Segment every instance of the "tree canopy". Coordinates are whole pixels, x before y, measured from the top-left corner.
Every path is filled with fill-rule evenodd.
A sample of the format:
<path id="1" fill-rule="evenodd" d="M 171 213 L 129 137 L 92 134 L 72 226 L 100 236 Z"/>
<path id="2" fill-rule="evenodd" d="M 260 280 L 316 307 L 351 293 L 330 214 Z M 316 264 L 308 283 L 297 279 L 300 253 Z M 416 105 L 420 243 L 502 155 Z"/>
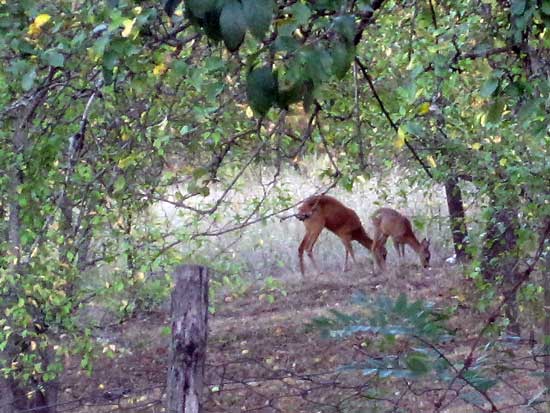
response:
<path id="1" fill-rule="evenodd" d="M 0 312 L 0 370 L 19 386 L 54 381 L 63 368 L 63 355 L 80 354 L 83 368 L 91 368 L 91 327 L 81 316 L 83 306 L 95 298 L 120 299 L 120 312 L 131 312 L 139 305 L 138 292 L 149 274 L 186 259 L 176 247 L 262 220 L 299 202 L 295 195 L 277 191 L 277 176 L 284 165 L 296 165 L 310 153 L 323 152 L 331 159 L 325 175 L 351 191 L 357 177 L 370 176 L 397 165 L 406 167 L 410 181 L 443 183 L 451 196 L 466 185 L 481 207 L 480 240 L 464 239 L 458 247 L 479 261 L 482 278 L 522 280 L 514 269 L 529 264 L 550 217 L 550 0 L 306 0 L 210 0 L 206 1 L 60 0 L 0 1 L 0 143 L 0 248 Z M 226 199 L 246 170 L 254 165 L 269 165 L 273 174 L 262 195 L 250 200 L 248 210 L 235 212 L 226 209 Z M 181 228 L 168 230 L 147 217 L 147 209 L 162 200 L 188 212 Z M 106 266 L 113 272 L 109 278 L 92 278 Z M 222 214 L 232 214 L 232 225 L 219 225 Z"/>

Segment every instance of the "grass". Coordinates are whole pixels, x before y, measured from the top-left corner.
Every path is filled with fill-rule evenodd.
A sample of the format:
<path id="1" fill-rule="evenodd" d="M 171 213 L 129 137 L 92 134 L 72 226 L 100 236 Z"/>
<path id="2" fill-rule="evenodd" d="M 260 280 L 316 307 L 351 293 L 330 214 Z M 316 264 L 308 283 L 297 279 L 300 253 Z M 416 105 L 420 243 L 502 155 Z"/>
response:
<path id="1" fill-rule="evenodd" d="M 410 186 L 407 180 L 402 177 L 406 172 L 400 171 L 386 177 L 368 180 L 360 180 L 354 185 L 353 192 L 336 187 L 329 193 L 357 212 L 367 232 L 372 236 L 373 231 L 370 217 L 377 208 L 387 206 L 397 209 L 411 219 L 418 238 L 429 237 L 431 242 L 433 264 L 437 266 L 452 254 L 447 218 L 447 212 L 443 187 L 431 185 L 428 190 Z M 241 230 L 210 239 L 194 251 L 189 251 L 189 244 L 181 249 L 187 253 L 197 256 L 210 263 L 220 259 L 232 261 L 253 280 L 271 277 L 289 279 L 297 276 L 298 263 L 297 248 L 304 235 L 303 224 L 294 217 L 283 221 L 277 216 Z M 262 185 L 257 184 L 262 173 L 254 171 L 247 174 L 239 192 L 230 193 L 219 214 L 215 214 L 204 227 L 222 229 L 235 222 L 249 210 L 251 201 L 261 196 Z M 296 203 L 308 196 L 322 191 L 329 183 L 318 178 L 320 170 L 310 167 L 307 173 L 300 174 L 293 170 L 285 170 L 279 177 L 276 191 L 288 198 L 286 204 Z M 327 271 L 336 271 L 342 267 L 345 255 L 343 246 L 335 235 L 324 230 L 313 250 L 320 267 Z M 156 207 L 157 215 L 176 226 L 186 226 L 190 222 L 188 213 L 167 204 L 160 204 Z M 372 267 L 372 259 L 369 252 L 354 242 L 354 248 L 359 261 L 368 268 Z M 405 263 L 419 262 L 413 250 L 407 248 Z M 388 244 L 389 262 L 395 262 L 397 257 L 392 246 Z M 204 202 L 210 202 L 220 195 L 220 191 L 214 191 Z M 268 213 L 277 209 L 277 205 L 271 205 L 264 211 Z M 295 209 L 281 215 L 290 215 Z M 311 266 L 306 257 L 306 265 Z M 269 175 L 264 171 L 263 176 Z"/>
<path id="2" fill-rule="evenodd" d="M 475 309 L 476 288 L 464 276 L 462 266 L 448 266 L 444 260 L 452 254 L 443 187 L 431 186 L 426 190 L 410 185 L 403 177 L 404 172 L 396 171 L 390 176 L 358 182 L 352 192 L 337 188 L 329 192 L 358 213 L 368 233 L 372 234 L 370 216 L 378 207 L 389 206 L 399 210 L 412 219 L 418 239 L 426 236 L 432 240 L 432 268 L 425 270 L 420 268 L 418 259 L 411 249 L 407 249 L 405 260 L 399 264 L 394 250 L 389 244 L 388 271 L 374 275 L 371 254 L 355 243 L 359 265 L 343 275 L 344 248 L 337 237 L 325 230 L 313 251 L 324 274 L 315 274 L 309 264 L 306 278 L 299 275 L 297 249 L 304 233 L 303 224 L 294 218 L 281 221 L 275 217 L 238 231 L 179 246 L 181 252 L 220 269 L 214 275 L 216 311 L 210 320 L 205 403 L 205 412 L 237 412 L 250 411 L 270 413 L 387 411 L 391 406 L 384 399 L 400 400 L 400 412 L 433 412 L 437 393 L 423 390 L 404 380 L 380 380 L 357 371 L 341 373 L 340 366 L 363 360 L 365 354 L 380 356 L 386 351 L 399 353 L 400 346 L 406 345 L 400 338 L 384 347 L 368 347 L 377 337 L 359 335 L 342 340 L 324 340 L 318 331 L 307 327 L 313 318 L 327 315 L 330 308 L 352 313 L 358 310 L 351 302 L 352 294 L 359 290 L 373 296 L 384 295 L 392 297 L 404 292 L 410 299 L 427 299 L 440 308 L 455 310 L 449 324 L 457 334 L 457 339 L 440 347 L 459 366 L 485 317 Z M 94 375 L 88 379 L 78 373 L 78 365 L 71 366 L 63 381 L 78 397 L 88 397 L 89 405 L 77 411 L 110 412 L 124 408 L 130 411 L 160 412 L 165 382 L 168 337 L 163 333 L 169 323 L 169 313 L 165 310 L 140 315 L 122 324 L 113 324 L 101 334 L 117 349 L 114 360 L 99 358 Z M 270 180 L 268 170 L 248 172 L 238 191 L 231 192 L 219 211 L 200 224 L 186 211 L 164 204 L 157 205 L 154 211 L 155 219 L 171 231 L 204 230 L 220 230 L 235 223 L 238 216 L 246 215 L 252 203 L 267 186 L 258 183 Z M 522 404 L 540 390 L 540 380 L 513 370 L 503 375 L 497 368 L 523 359 L 521 368 L 537 371 L 537 367 L 527 348 L 515 348 L 516 359 L 505 358 L 497 363 L 493 375 L 503 380 L 491 390 L 491 396 L 504 405 Z M 280 175 L 277 188 L 268 187 L 280 200 L 268 206 L 262 212 L 274 212 L 280 205 L 290 205 L 326 187 L 328 183 L 318 178 L 324 160 L 320 160 L 320 167 L 303 173 L 287 170 Z M 130 389 L 125 398 L 100 408 L 103 389 Z M 472 413 L 479 410 L 457 397 L 444 411 L 448 413 Z M 210 197 L 195 205 L 202 208 L 221 193 L 214 191 Z M 64 393 L 62 400 L 70 400 L 71 395 Z M 504 380 L 513 383 L 514 393 Z M 532 411 L 527 408 L 506 411 Z"/>

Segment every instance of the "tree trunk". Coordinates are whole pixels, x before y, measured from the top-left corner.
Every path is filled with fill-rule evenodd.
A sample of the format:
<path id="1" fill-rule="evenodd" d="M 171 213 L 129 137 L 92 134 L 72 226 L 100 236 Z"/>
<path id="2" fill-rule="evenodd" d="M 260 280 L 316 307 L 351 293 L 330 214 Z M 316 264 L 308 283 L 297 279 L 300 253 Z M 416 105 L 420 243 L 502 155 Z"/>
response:
<path id="1" fill-rule="evenodd" d="M 86 229 L 82 229 L 83 234 L 78 246 L 78 254 L 77 267 L 80 272 L 82 272 L 87 268 L 88 262 L 89 252 L 91 244 L 92 238 L 92 232 L 91 228 L 88 223 Z"/>
<path id="2" fill-rule="evenodd" d="M 503 206 L 498 205 L 493 201 L 490 205 L 494 212 L 493 215 L 487 224 L 485 236 L 483 241 L 482 254 L 481 270 L 486 280 L 492 281 L 499 275 L 508 280 L 517 262 L 517 257 L 514 252 L 517 245 L 518 215 L 517 209 L 509 205 Z"/>
<path id="3" fill-rule="evenodd" d="M 7 218 L 7 212 L 5 208 L 3 203 L 5 199 L 0 199 L 0 238 L 1 242 L 8 242 L 8 228 L 6 224 L 5 224 L 7 221 L 6 216 Z"/>
<path id="4" fill-rule="evenodd" d="M 550 312 L 545 310 L 544 315 L 543 336 L 544 372 L 544 377 L 543 381 L 547 400 L 550 393 Z M 550 309 L 550 240 L 546 240 L 546 249 L 544 253 L 543 285 L 544 289 L 544 309 Z M 550 401 L 547 401 L 546 412 L 550 413 Z"/>
<path id="5" fill-rule="evenodd" d="M 8 173 L 9 177 L 8 200 L 9 198 L 8 231 L 9 253 L 14 260 L 10 260 L 13 265 L 17 265 L 21 256 L 20 234 L 21 230 L 20 216 L 19 195 L 18 191 L 20 186 L 23 182 L 23 175 L 21 170 L 14 160 L 14 164 L 10 166 Z M 18 154 L 22 153 L 22 149 L 14 143 L 14 153 Z"/>
<path id="6" fill-rule="evenodd" d="M 172 332 L 167 383 L 167 410 L 171 413 L 199 413 L 202 406 L 201 402 L 207 341 L 208 289 L 209 276 L 206 268 L 199 266 L 179 266 L 174 273 L 174 288 L 171 298 L 171 326 Z"/>
<path id="7" fill-rule="evenodd" d="M 7 174 L 9 178 L 7 192 L 7 203 L 8 207 L 7 218 L 8 221 L 6 233 L 7 239 L 7 251 L 9 258 L 9 272 L 14 273 L 20 272 L 21 266 L 20 262 L 21 256 L 21 214 L 19 202 L 19 192 L 20 186 L 23 182 L 23 174 L 21 166 L 19 164 L 19 155 L 22 156 L 26 145 L 26 128 L 25 121 L 26 111 L 23 111 L 8 121 L 8 129 L 13 128 L 13 133 L 11 139 L 11 148 L 12 152 L 15 156 L 11 163 L 7 168 Z M 0 372 L 0 413 L 9 413 L 16 412 L 17 386 L 10 378 L 5 378 Z M 5 365 L 10 366 L 13 359 L 13 346 L 11 342 L 14 336 L 12 335 L 8 340 L 7 344 L 4 351 L 0 352 L 0 366 Z M 3 316 L 10 303 L 12 298 L 19 296 L 12 286 L 8 290 L 0 304 L 0 312 Z"/>
<path id="8" fill-rule="evenodd" d="M 10 272 L 17 273 L 24 276 L 26 272 L 26 265 L 20 260 L 24 255 L 21 242 L 22 225 L 20 201 L 20 188 L 25 180 L 23 167 L 20 163 L 26 149 L 29 145 L 28 140 L 28 127 L 31 122 L 30 114 L 33 106 L 20 110 L 12 120 L 10 126 L 14 126 L 11 142 L 13 154 L 16 155 L 12 162 L 8 167 L 9 184 L 7 192 L 8 216 L 8 224 L 7 235 Z M 48 396 L 56 405 L 57 397 L 57 391 L 48 395 L 46 389 L 43 394 L 39 389 L 24 385 L 20 385 L 17 381 L 0 376 L 0 413 L 12 413 L 21 410 L 29 410 L 42 413 L 55 413 L 57 407 L 49 408 Z M 17 335 L 11 335 L 5 350 L 0 355 L 0 359 L 9 365 L 22 350 L 21 344 L 16 337 L 25 340 Z M 21 294 L 12 287 L 6 296 L 16 297 Z M 5 307 L 9 305 L 5 299 L 0 308 L 3 315 Z M 32 398 L 26 397 L 29 393 L 34 391 Z M 51 396 L 55 393 L 55 397 Z"/>
<path id="9" fill-rule="evenodd" d="M 42 409 L 38 412 L 47 413 L 56 413 L 57 409 L 60 383 L 58 377 L 57 379 L 47 382 L 42 382 L 43 388 L 42 394 L 43 396 L 43 404 L 41 405 Z M 46 369 L 50 364 L 55 363 L 55 353 L 53 348 L 49 347 L 45 352 L 43 357 Z"/>
<path id="10" fill-rule="evenodd" d="M 63 217 L 60 221 L 60 230 L 63 235 L 66 241 L 60 246 L 59 255 L 60 262 L 68 264 L 68 254 L 71 249 L 73 245 L 74 240 L 73 227 L 73 206 L 66 192 L 63 190 L 59 203 L 59 207 Z"/>
<path id="11" fill-rule="evenodd" d="M 463 262 L 472 257 L 470 255 L 466 250 L 468 242 L 468 233 L 465 221 L 465 213 L 461 191 L 456 178 L 452 177 L 445 182 L 446 197 L 450 220 L 450 225 L 452 234 L 454 249 L 456 256 L 458 262 Z"/>
<path id="12" fill-rule="evenodd" d="M 518 280 L 518 272 L 516 266 L 518 260 L 516 251 L 517 243 L 517 230 L 519 229 L 518 216 L 518 211 L 508 199 L 507 205 L 498 205 L 493 199 L 490 206 L 494 211 L 493 216 L 487 224 L 486 233 L 483 242 L 482 252 L 481 271 L 485 279 L 492 282 L 498 277 L 502 277 L 504 284 L 504 288 L 508 288 L 516 284 Z M 505 315 L 510 321 L 508 332 L 514 335 L 520 335 L 520 326 L 518 320 L 518 309 L 516 296 L 514 293 L 514 297 L 509 297 L 505 309 Z"/>
<path id="13" fill-rule="evenodd" d="M 42 390 L 37 390 L 33 399 L 31 400 L 32 404 L 28 410 L 32 409 L 33 412 L 40 413 L 55 413 L 57 412 L 59 381 L 55 381 L 53 382 L 49 382 L 45 384 Z"/>

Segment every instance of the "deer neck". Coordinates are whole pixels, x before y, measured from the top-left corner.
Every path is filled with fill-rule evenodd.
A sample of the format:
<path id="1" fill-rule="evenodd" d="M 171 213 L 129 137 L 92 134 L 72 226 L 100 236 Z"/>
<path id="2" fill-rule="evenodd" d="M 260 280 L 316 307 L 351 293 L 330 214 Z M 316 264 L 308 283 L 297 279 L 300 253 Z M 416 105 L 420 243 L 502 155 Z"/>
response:
<path id="1" fill-rule="evenodd" d="M 410 234 L 410 235 L 406 237 L 406 242 L 416 253 L 420 253 L 422 250 L 423 249 L 421 244 L 413 233 Z"/>
<path id="2" fill-rule="evenodd" d="M 366 248 L 370 250 L 372 250 L 373 244 L 373 240 L 369 237 L 363 227 L 361 229 L 355 240 L 360 243 Z"/>

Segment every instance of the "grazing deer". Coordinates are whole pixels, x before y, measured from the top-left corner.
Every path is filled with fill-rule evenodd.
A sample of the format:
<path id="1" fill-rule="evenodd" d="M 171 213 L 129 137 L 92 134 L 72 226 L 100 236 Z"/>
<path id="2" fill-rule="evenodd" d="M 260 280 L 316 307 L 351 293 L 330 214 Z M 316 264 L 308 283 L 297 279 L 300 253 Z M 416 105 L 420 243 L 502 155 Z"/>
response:
<path id="1" fill-rule="evenodd" d="M 373 249 L 378 264 L 381 268 L 385 268 L 385 257 L 377 251 L 385 245 L 388 237 L 392 237 L 396 249 L 399 257 L 404 257 L 405 245 L 406 243 L 417 253 L 424 268 L 428 267 L 430 258 L 429 241 L 424 238 L 420 243 L 413 232 L 411 222 L 407 218 L 391 208 L 380 208 L 373 214 L 372 221 L 375 228 L 375 232 Z"/>
<path id="2" fill-rule="evenodd" d="M 373 240 L 369 237 L 364 229 L 358 216 L 353 210 L 347 207 L 333 197 L 326 195 L 320 195 L 318 196 L 312 196 L 304 200 L 297 213 L 296 217 L 304 223 L 306 229 L 306 233 L 298 249 L 300 264 L 300 269 L 303 277 L 305 270 L 303 255 L 305 250 L 311 260 L 315 270 L 319 273 L 319 269 L 314 259 L 312 250 L 321 232 L 325 228 L 337 235 L 343 243 L 346 251 L 344 267 L 343 271 L 348 271 L 348 259 L 349 255 L 356 264 L 351 242 L 356 241 L 363 245 L 367 249 L 372 250 L 373 244 Z M 386 257 L 385 248 L 380 251 L 381 256 Z"/>

